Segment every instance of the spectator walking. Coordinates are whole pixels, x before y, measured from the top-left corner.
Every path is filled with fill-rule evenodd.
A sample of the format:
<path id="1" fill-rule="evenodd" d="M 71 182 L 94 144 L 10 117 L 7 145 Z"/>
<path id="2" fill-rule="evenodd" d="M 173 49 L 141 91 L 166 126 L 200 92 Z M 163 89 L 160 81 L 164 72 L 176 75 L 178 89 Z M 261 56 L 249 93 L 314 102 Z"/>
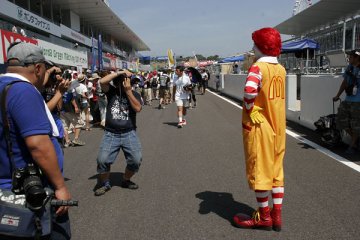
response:
<path id="1" fill-rule="evenodd" d="M 99 79 L 105 76 L 110 73 L 106 72 L 102 72 L 100 77 L 97 73 L 94 73 L 92 77 L 92 78 L 97 81 L 96 92 L 97 97 L 98 95 L 98 103 L 100 114 L 101 121 L 100 125 L 103 127 L 105 127 L 106 112 L 107 100 L 105 93 L 102 90 Z"/>
<path id="2" fill-rule="evenodd" d="M 80 118 L 82 119 L 83 115 L 85 119 L 85 130 L 90 131 L 90 115 L 89 102 L 89 98 L 88 89 L 86 85 L 85 85 L 87 80 L 85 75 L 83 74 L 79 74 L 78 77 L 77 81 L 79 82 L 79 87 L 78 85 L 75 89 L 77 97 L 78 104 L 80 107 Z"/>
<path id="3" fill-rule="evenodd" d="M 86 143 L 79 139 L 80 135 L 81 129 L 84 125 L 84 123 L 80 117 L 80 108 L 79 104 L 77 100 L 77 96 L 75 88 L 79 85 L 77 80 L 73 80 L 67 92 L 64 93 L 63 98 L 63 108 L 60 117 L 62 121 L 64 129 L 64 136 L 65 140 L 64 147 L 67 147 L 73 145 L 78 146 L 82 146 Z M 74 137 L 71 142 L 70 138 L 68 134 L 71 129 L 74 133 Z M 68 76 L 64 79 L 69 80 L 71 76 Z"/>
<path id="4" fill-rule="evenodd" d="M 165 103 L 165 96 L 168 84 L 170 80 L 169 76 L 165 73 L 162 73 L 159 78 L 160 85 L 159 94 L 159 104 L 158 109 L 164 109 L 163 103 L 164 105 Z"/>
<path id="5" fill-rule="evenodd" d="M 188 90 L 184 89 L 185 86 L 187 86 L 191 85 L 191 82 L 189 78 L 184 72 L 184 67 L 182 66 L 177 66 L 175 72 L 177 76 L 174 80 L 173 87 L 173 100 L 176 104 L 177 106 L 178 128 L 181 128 L 187 124 L 185 117 L 186 115 L 186 103 L 188 99 L 189 95 Z"/>
<path id="6" fill-rule="evenodd" d="M 99 196 L 104 194 L 111 189 L 110 178 L 110 167 L 114 162 L 120 150 L 122 149 L 127 163 L 121 184 L 121 188 L 126 188 L 134 190 L 138 188 L 137 184 L 130 180 L 136 172 L 138 172 L 142 159 L 141 145 L 136 132 L 136 113 L 140 112 L 142 107 L 142 100 L 139 94 L 132 90 L 130 78 L 131 73 L 127 70 L 109 74 L 100 80 L 101 86 L 108 98 L 105 131 L 100 147 L 97 160 L 98 183 L 101 186 L 95 190 L 95 195 Z"/>
<path id="7" fill-rule="evenodd" d="M 160 89 L 159 79 L 158 75 L 156 71 L 153 71 L 152 73 L 151 84 L 152 88 L 153 98 L 154 99 L 158 100 L 159 98 L 159 87 Z"/>

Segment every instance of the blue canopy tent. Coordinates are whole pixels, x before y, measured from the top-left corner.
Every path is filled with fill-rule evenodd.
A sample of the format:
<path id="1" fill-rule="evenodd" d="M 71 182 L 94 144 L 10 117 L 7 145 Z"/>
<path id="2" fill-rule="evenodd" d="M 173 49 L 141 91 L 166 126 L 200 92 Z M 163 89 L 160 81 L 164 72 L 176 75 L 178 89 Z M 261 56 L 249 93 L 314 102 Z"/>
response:
<path id="1" fill-rule="evenodd" d="M 311 39 L 301 39 L 303 40 L 289 42 L 284 44 L 283 44 L 282 48 L 281 53 L 291 53 L 304 50 L 305 49 L 311 49 L 318 50 L 319 48 L 319 44 L 315 41 Z"/>
<path id="2" fill-rule="evenodd" d="M 308 74 L 309 64 L 309 50 L 312 50 L 312 53 L 320 48 L 319 43 L 318 43 L 315 41 L 314 40 L 305 38 L 297 41 L 287 42 L 289 43 L 284 43 L 282 46 L 281 53 L 295 53 L 295 55 L 299 54 L 300 55 L 305 55 L 306 52 L 306 71 Z"/>
<path id="3" fill-rule="evenodd" d="M 219 61 L 218 63 L 224 63 L 235 62 L 244 61 L 245 57 L 243 55 L 241 56 L 237 56 L 225 58 Z"/>

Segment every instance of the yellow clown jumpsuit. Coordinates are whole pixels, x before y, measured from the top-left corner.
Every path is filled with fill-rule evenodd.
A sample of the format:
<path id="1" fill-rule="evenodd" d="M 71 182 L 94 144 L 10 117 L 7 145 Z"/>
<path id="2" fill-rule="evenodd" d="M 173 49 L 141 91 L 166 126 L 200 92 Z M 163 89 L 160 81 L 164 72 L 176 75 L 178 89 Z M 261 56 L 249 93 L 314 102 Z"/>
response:
<path id="1" fill-rule="evenodd" d="M 262 75 L 262 80 L 261 87 L 255 99 L 254 105 L 263 108 L 260 112 L 264 117 L 264 122 L 259 124 L 253 124 L 244 106 L 242 121 L 243 129 L 243 135 L 244 149 L 246 164 L 246 172 L 249 185 L 252 190 L 271 190 L 273 186 L 284 186 L 283 160 L 285 152 L 286 134 L 285 92 L 285 84 L 286 70 L 279 64 L 274 64 L 263 62 L 254 63 L 259 67 Z"/>

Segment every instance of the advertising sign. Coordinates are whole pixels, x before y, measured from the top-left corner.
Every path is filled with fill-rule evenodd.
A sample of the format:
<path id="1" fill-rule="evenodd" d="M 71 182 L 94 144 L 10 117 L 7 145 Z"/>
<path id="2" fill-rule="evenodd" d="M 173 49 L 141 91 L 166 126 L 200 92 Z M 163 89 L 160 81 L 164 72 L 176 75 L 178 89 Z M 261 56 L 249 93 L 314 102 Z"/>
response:
<path id="1" fill-rule="evenodd" d="M 45 57 L 49 60 L 54 62 L 55 63 L 70 66 L 80 66 L 83 68 L 87 68 L 88 64 L 87 53 L 85 52 L 77 51 L 59 46 L 42 40 L 38 40 L 38 45 L 43 49 L 43 53 Z"/>
<path id="2" fill-rule="evenodd" d="M 50 33 L 56 36 L 61 37 L 61 31 L 60 27 L 53 23 L 41 17 L 18 6 L 14 4 L 9 1 L 1 1 L 1 4 L 0 13 L 6 16 L 32 26 L 43 31 Z"/>
<path id="3" fill-rule="evenodd" d="M 11 43 L 18 40 L 25 42 L 31 43 L 37 45 L 38 45 L 38 41 L 36 39 L 25 37 L 19 34 L 3 30 L 0 30 L 0 35 L 1 45 L 0 50 L 1 48 L 0 57 L 0 63 L 3 63 L 7 61 L 7 55 L 6 57 L 7 50 Z"/>

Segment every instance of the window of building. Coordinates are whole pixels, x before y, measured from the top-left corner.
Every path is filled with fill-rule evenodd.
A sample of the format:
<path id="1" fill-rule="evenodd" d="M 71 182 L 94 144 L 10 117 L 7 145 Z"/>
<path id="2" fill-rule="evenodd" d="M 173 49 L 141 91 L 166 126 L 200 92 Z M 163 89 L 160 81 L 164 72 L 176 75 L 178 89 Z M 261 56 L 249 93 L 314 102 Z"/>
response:
<path id="1" fill-rule="evenodd" d="M 41 7 L 42 1 L 40 0 L 34 0 L 30 1 L 30 11 L 40 16 L 41 16 L 41 9 L 42 5 Z"/>
<path id="2" fill-rule="evenodd" d="M 43 1 L 43 16 L 41 17 L 45 17 L 44 18 L 52 21 L 52 0 L 46 0 L 48 1 Z"/>
<path id="3" fill-rule="evenodd" d="M 21 7 L 27 10 L 29 10 L 28 5 L 28 0 L 15 0 L 15 2 L 14 2 L 16 5 Z M 12 2 L 14 1 L 9 1 Z"/>

